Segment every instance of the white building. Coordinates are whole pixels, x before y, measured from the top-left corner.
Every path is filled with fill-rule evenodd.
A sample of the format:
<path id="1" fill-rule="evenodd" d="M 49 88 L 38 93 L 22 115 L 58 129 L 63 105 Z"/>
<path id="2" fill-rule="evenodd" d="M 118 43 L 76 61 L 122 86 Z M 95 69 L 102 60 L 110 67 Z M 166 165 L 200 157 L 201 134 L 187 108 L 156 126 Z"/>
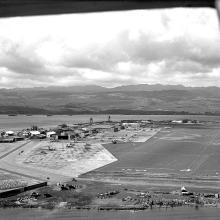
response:
<path id="1" fill-rule="evenodd" d="M 172 120 L 172 123 L 180 124 L 184 122 L 181 120 Z"/>
<path id="2" fill-rule="evenodd" d="M 55 131 L 50 131 L 46 133 L 47 138 L 49 138 L 57 134 L 56 133 Z"/>
<path id="3" fill-rule="evenodd" d="M 140 126 L 140 124 L 138 123 L 122 123 L 122 124 L 125 128 L 129 128 L 129 127 L 134 129 L 138 129 Z"/>
<path id="4" fill-rule="evenodd" d="M 40 132 L 38 131 L 30 131 L 30 134 L 31 136 L 40 135 Z"/>
<path id="5" fill-rule="evenodd" d="M 13 136 L 15 133 L 12 131 L 7 131 L 5 132 L 6 136 Z"/>

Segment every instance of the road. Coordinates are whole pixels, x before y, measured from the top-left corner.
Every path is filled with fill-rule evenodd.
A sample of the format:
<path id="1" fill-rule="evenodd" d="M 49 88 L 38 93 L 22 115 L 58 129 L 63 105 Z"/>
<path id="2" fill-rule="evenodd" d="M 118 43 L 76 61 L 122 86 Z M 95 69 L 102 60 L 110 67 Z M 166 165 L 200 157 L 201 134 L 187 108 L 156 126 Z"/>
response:
<path id="1" fill-rule="evenodd" d="M 24 143 L 25 144 L 19 145 L 19 146 L 4 154 L 0 156 L 0 160 L 4 158 L 15 151 L 16 151 L 21 148 L 25 146 L 26 144 L 30 143 L 30 140 Z"/>
<path id="2" fill-rule="evenodd" d="M 10 173 L 18 175 L 29 178 L 32 178 L 42 181 L 42 179 L 34 177 L 29 175 L 23 174 L 13 171 L 6 169 L 0 168 L 1 171 L 10 172 Z"/>

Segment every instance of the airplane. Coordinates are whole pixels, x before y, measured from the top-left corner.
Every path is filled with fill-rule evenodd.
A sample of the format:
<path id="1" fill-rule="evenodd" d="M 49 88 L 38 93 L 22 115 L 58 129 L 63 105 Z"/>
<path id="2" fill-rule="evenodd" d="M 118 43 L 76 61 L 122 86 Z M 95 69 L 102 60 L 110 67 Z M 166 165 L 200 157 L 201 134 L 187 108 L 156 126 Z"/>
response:
<path id="1" fill-rule="evenodd" d="M 220 17 L 220 0 L 116 0 L 112 1 L 100 0 L 92 1 L 84 0 L 78 1 L 80 0 L 0 0 L 0 17 L 10 17 L 23 16 L 46 15 L 76 13 L 104 12 L 109 11 L 121 11 L 125 10 L 146 9 L 159 9 L 163 8 L 184 7 L 192 7 L 190 8 L 199 7 L 205 7 L 216 8 Z"/>

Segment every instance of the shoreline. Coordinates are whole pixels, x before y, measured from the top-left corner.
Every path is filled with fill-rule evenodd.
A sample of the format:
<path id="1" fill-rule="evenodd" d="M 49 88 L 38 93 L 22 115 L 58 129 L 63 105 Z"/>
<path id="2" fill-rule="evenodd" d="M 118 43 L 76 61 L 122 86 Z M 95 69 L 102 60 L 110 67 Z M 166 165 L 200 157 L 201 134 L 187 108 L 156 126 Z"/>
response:
<path id="1" fill-rule="evenodd" d="M 19 113 L 19 112 L 8 113 L 8 111 L 6 112 L 0 113 L 0 115 L 6 115 L 10 117 L 14 117 L 23 115 L 28 117 L 41 115 L 44 116 L 48 117 L 56 115 L 60 115 L 60 116 L 64 115 L 68 116 L 83 115 L 159 115 L 185 115 L 191 115 L 196 116 L 194 115 L 207 116 L 220 116 L 220 114 L 219 113 L 207 112 L 202 113 L 198 112 L 192 113 L 194 112 L 175 111 L 157 111 L 151 110 L 153 111 L 131 110 L 120 109 L 115 111 L 114 110 L 98 111 L 100 112 L 87 111 L 67 112 L 60 113 L 58 112 L 53 112 L 49 111 L 44 113 L 40 113 L 22 112 Z"/>
<path id="2" fill-rule="evenodd" d="M 0 209 L 15 209 L 19 208 L 24 209 L 39 209 L 50 210 L 61 209 L 65 210 L 69 209 L 74 210 L 83 210 L 104 211 L 140 211 L 156 209 L 165 209 L 182 207 L 183 208 L 189 207 L 190 208 L 211 208 L 220 209 L 220 204 L 203 204 L 189 203 L 183 204 L 185 203 L 180 204 L 164 205 L 165 204 L 160 205 L 144 206 L 129 206 L 131 207 L 123 206 L 119 207 L 111 206 L 98 206 L 94 207 L 94 205 L 89 206 L 72 206 L 68 204 L 64 205 L 65 202 L 61 202 L 61 204 L 46 204 L 42 205 L 38 204 L 1 204 L 0 202 Z"/>

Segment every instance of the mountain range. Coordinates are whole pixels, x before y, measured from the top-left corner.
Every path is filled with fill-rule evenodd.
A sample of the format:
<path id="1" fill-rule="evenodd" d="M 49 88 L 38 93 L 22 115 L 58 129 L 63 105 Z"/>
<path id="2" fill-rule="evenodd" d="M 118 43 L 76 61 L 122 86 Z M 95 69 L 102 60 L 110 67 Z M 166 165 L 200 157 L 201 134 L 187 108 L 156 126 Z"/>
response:
<path id="1" fill-rule="evenodd" d="M 80 86 L 62 87 L 55 86 L 47 87 L 22 88 L 6 89 L 0 89 L 0 114 L 98 114 L 103 113 L 110 114 L 213 114 L 220 115 L 220 87 L 186 87 L 182 85 L 165 85 L 157 84 L 153 85 L 143 84 L 133 85 L 120 86 L 112 88 L 108 88 L 95 85 Z"/>

